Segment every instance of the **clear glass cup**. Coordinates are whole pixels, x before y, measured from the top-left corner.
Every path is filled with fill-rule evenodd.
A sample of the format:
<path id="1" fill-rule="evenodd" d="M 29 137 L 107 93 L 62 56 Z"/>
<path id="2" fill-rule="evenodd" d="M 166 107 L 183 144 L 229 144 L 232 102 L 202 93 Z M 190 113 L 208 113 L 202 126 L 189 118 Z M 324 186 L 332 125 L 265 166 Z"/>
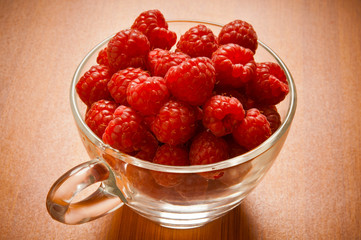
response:
<path id="1" fill-rule="evenodd" d="M 278 62 L 286 74 L 290 91 L 285 100 L 276 106 L 283 122 L 272 136 L 256 148 L 240 156 L 213 164 L 192 166 L 166 166 L 144 161 L 123 153 L 102 142 L 89 128 L 84 121 L 86 107 L 81 101 L 76 92 L 75 87 L 79 79 L 91 66 L 96 64 L 96 58 L 99 51 L 104 48 L 112 36 L 110 36 L 92 49 L 84 58 L 76 70 L 71 84 L 70 101 L 72 112 L 82 141 L 89 155 L 92 160 L 83 163 L 68 171 L 55 182 L 48 193 L 46 203 L 49 214 L 56 220 L 68 224 L 79 224 L 95 219 L 115 210 L 125 204 L 141 215 L 166 227 L 182 229 L 199 227 L 220 217 L 240 204 L 243 199 L 256 187 L 272 165 L 280 151 L 287 137 L 296 109 L 296 91 L 294 82 L 291 74 L 284 63 L 273 50 L 260 41 L 255 57 L 257 62 L 266 61 Z M 168 21 L 170 30 L 176 31 L 178 37 L 191 27 L 197 24 L 204 24 L 218 35 L 222 25 L 207 22 L 183 20 Z M 179 178 L 182 184 L 169 188 L 158 185 L 153 178 L 154 173 L 173 178 Z M 100 186 L 92 195 L 80 201 L 73 202 L 76 195 L 84 189 L 96 182 L 100 182 Z M 215 171 L 223 172 L 223 176 L 216 180 L 207 180 L 199 175 L 200 173 Z"/>

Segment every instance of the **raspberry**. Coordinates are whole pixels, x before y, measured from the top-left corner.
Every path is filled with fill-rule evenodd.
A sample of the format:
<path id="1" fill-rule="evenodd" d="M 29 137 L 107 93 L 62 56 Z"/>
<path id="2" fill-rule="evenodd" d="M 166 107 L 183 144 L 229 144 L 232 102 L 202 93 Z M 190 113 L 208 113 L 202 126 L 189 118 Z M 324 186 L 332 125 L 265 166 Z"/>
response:
<path id="1" fill-rule="evenodd" d="M 191 165 L 199 165 L 215 163 L 228 159 L 229 155 L 228 150 L 228 146 L 225 140 L 221 138 L 218 138 L 208 131 L 204 131 L 195 137 L 192 143 L 190 148 L 189 157 Z M 202 176 L 207 179 L 217 179 L 223 175 L 223 171 L 213 171 L 209 172 L 198 173 Z"/>
<path id="2" fill-rule="evenodd" d="M 134 165 L 128 164 L 127 163 L 125 170 L 125 180 L 132 191 L 147 195 L 152 197 L 156 197 L 158 199 L 159 197 L 162 193 L 162 189 L 159 188 L 159 186 L 154 180 L 149 170 Z"/>
<path id="3" fill-rule="evenodd" d="M 272 105 L 270 106 L 264 106 L 258 107 L 258 108 L 260 112 L 261 113 L 266 116 L 267 119 L 270 124 L 270 127 L 273 134 L 277 129 L 278 129 L 281 124 L 281 118 L 277 110 L 276 106 Z"/>
<path id="4" fill-rule="evenodd" d="M 229 158 L 233 158 L 243 154 L 247 152 L 248 150 L 238 144 L 235 140 L 231 134 L 223 137 L 223 138 L 227 143 L 229 151 Z"/>
<path id="5" fill-rule="evenodd" d="M 239 165 L 229 168 L 224 171 L 224 175 L 219 179 L 222 183 L 227 185 L 228 186 L 229 186 L 241 183 L 242 181 L 248 173 L 252 168 L 252 161 L 248 161 Z M 232 158 L 236 157 L 243 154 L 247 152 L 247 149 L 244 148 L 237 143 L 232 136 L 233 135 L 228 135 L 224 137 L 228 145 L 229 149 L 229 157 Z"/>
<path id="6" fill-rule="evenodd" d="M 184 166 L 189 165 L 189 161 L 188 152 L 184 147 L 171 146 L 167 144 L 162 145 L 157 151 L 155 156 L 153 160 L 154 163 L 175 166 Z M 179 184 L 182 180 L 184 175 L 176 173 L 163 173 L 165 172 L 151 171 L 152 175 L 157 183 L 162 186 L 167 187 L 173 187 Z"/>
<path id="7" fill-rule="evenodd" d="M 148 161 L 152 161 L 155 155 L 158 148 L 158 142 L 156 138 L 148 131 L 146 131 L 145 136 L 144 140 L 143 138 L 140 144 L 140 150 L 134 156 L 140 159 Z"/>
<path id="8" fill-rule="evenodd" d="M 247 87 L 247 94 L 251 97 L 256 101 L 262 104 L 269 105 L 275 105 L 284 100 L 289 91 L 288 84 L 285 73 L 279 65 L 275 63 L 271 62 L 266 62 L 262 63 L 257 63 L 256 74 L 255 78 L 251 81 L 249 83 Z"/>
<path id="9" fill-rule="evenodd" d="M 252 167 L 252 163 L 253 162 L 249 161 L 242 164 L 229 168 L 226 170 L 225 170 L 224 174 L 219 180 L 219 181 L 228 186 L 237 185 L 235 184 L 240 184 L 243 180 L 248 174 L 251 171 Z"/>
<path id="10" fill-rule="evenodd" d="M 188 59 L 180 64 L 180 65 L 172 67 L 169 69 L 165 77 L 168 88 L 175 97 L 192 105 L 201 105 L 212 95 L 212 91 L 214 87 L 215 81 L 215 70 L 212 61 L 208 58 L 202 57 Z"/>
<path id="11" fill-rule="evenodd" d="M 118 103 L 124 105 L 128 105 L 126 92 L 129 83 L 138 78 L 141 76 L 149 76 L 149 74 L 141 69 L 139 68 L 134 68 L 131 67 L 124 69 L 114 73 L 107 85 L 109 91 L 114 100 Z"/>
<path id="12" fill-rule="evenodd" d="M 212 97 L 204 104 L 203 109 L 204 116 L 203 117 L 203 124 L 206 128 L 210 129 L 213 134 L 218 137 L 226 135 L 232 133 L 234 126 L 240 121 L 244 119 L 245 113 L 243 109 L 242 105 L 236 98 L 218 95 Z"/>
<path id="13" fill-rule="evenodd" d="M 156 76 L 165 77 L 166 74 L 170 67 L 179 65 L 180 64 L 184 61 L 190 58 L 189 56 L 183 53 L 179 52 L 170 52 L 167 50 L 159 49 L 159 48 L 153 50 L 149 52 L 148 59 L 148 68 L 151 73 L 152 76 Z"/>
<path id="14" fill-rule="evenodd" d="M 148 37 L 151 44 L 151 49 L 157 48 L 166 49 L 171 49 L 174 44 L 176 43 L 177 37 L 176 33 L 174 32 L 164 28 L 157 27 L 153 29 L 153 30 L 149 35 Z"/>
<path id="15" fill-rule="evenodd" d="M 153 115 L 157 113 L 164 103 L 168 101 L 170 95 L 164 79 L 161 77 L 153 77 L 141 76 L 129 83 L 127 90 L 127 100 L 131 107 L 136 110 L 140 112 L 144 115 Z"/>
<path id="16" fill-rule="evenodd" d="M 159 27 L 168 29 L 168 25 L 162 13 L 157 9 L 152 9 L 154 10 L 148 10 L 141 13 L 135 20 L 131 28 L 136 29 L 142 32 L 146 35 L 148 35 L 154 28 Z"/>
<path id="17" fill-rule="evenodd" d="M 237 98 L 241 103 L 244 110 L 246 110 L 255 107 L 256 105 L 255 101 L 242 92 L 235 89 L 221 86 L 216 86 L 213 92 L 214 95 L 220 95 L 224 96 L 233 97 Z"/>
<path id="18" fill-rule="evenodd" d="M 254 108 L 247 110 L 246 115 L 243 121 L 236 125 L 233 131 L 233 136 L 237 143 L 242 146 L 249 150 L 253 149 L 266 140 L 271 134 L 270 124 L 269 123 L 264 115 L 260 113 L 258 109 Z"/>
<path id="19" fill-rule="evenodd" d="M 109 63 L 107 53 L 107 47 L 105 47 L 105 48 L 99 51 L 96 61 L 99 65 L 102 65 L 109 66 Z"/>
<path id="20" fill-rule="evenodd" d="M 151 129 L 151 125 L 152 125 L 156 117 L 156 115 L 146 115 L 148 116 L 143 116 L 143 122 L 145 127 L 149 130 Z"/>
<path id="21" fill-rule="evenodd" d="M 193 107 L 185 103 L 179 101 L 171 100 L 164 104 L 155 118 L 152 124 L 151 129 L 159 141 L 171 145 L 176 145 L 187 142 L 194 134 L 197 127 L 196 121 L 198 120 L 198 111 Z"/>
<path id="22" fill-rule="evenodd" d="M 213 53 L 218 47 L 217 40 L 215 36 L 212 31 L 203 24 L 199 24 L 199 25 L 192 27 L 181 36 L 177 44 L 177 51 L 183 52 L 183 53 L 187 54 L 192 57 L 206 57 L 211 58 Z"/>
<path id="23" fill-rule="evenodd" d="M 197 200 L 200 199 L 204 199 L 204 197 L 208 187 L 208 181 L 204 178 L 200 176 L 197 174 L 188 174 L 184 175 L 183 180 L 181 183 L 174 187 L 174 188 L 178 193 L 181 197 L 182 197 L 187 201 Z"/>
<path id="24" fill-rule="evenodd" d="M 85 117 L 85 121 L 89 128 L 100 138 L 102 138 L 102 136 L 108 124 L 113 118 L 113 114 L 118 105 L 115 102 L 111 101 L 104 100 L 100 100 L 98 101 L 93 103 L 90 108 L 87 112 Z"/>
<path id="25" fill-rule="evenodd" d="M 91 104 L 99 100 L 103 99 L 107 100 L 111 100 L 110 94 L 107 88 L 107 84 L 110 79 L 111 75 L 110 74 L 109 67 L 102 65 L 93 66 L 81 77 L 76 85 L 76 90 L 80 98 L 86 105 L 91 106 Z"/>
<path id="26" fill-rule="evenodd" d="M 164 54 L 168 54 L 171 52 L 168 50 L 163 49 L 159 48 L 157 48 L 152 50 L 151 50 L 148 55 L 148 63 L 151 63 L 151 61 L 156 60 L 159 58 L 161 58 Z"/>
<path id="27" fill-rule="evenodd" d="M 145 68 L 146 58 L 149 52 L 150 48 L 150 44 L 147 38 L 144 34 L 139 31 L 135 29 L 126 29 L 117 33 L 108 43 L 107 48 L 107 52 L 109 64 L 112 71 L 115 72 L 124 69 L 128 67 L 141 68 Z"/>
<path id="28" fill-rule="evenodd" d="M 253 99 L 249 98 L 246 94 L 242 93 L 241 94 L 240 92 L 241 96 L 236 98 L 242 103 L 242 105 L 246 111 L 247 110 L 253 108 L 255 108 L 256 104 L 256 103 Z"/>
<path id="29" fill-rule="evenodd" d="M 168 25 L 162 13 L 159 10 L 155 9 L 154 10 L 150 10 L 142 12 L 135 20 L 131 28 L 138 30 L 147 36 L 150 42 L 151 49 L 156 48 L 170 49 L 176 42 L 177 37 L 175 32 L 168 30 Z"/>
<path id="30" fill-rule="evenodd" d="M 220 95 L 225 96 L 238 98 L 236 99 L 240 100 L 243 96 L 240 91 L 239 91 L 236 89 L 228 87 L 217 85 L 216 85 L 213 91 L 213 95 Z"/>
<path id="31" fill-rule="evenodd" d="M 121 105 L 115 110 L 114 115 L 114 119 L 110 121 L 106 128 L 102 138 L 103 138 L 104 143 L 108 144 L 114 148 L 115 148 L 126 153 L 131 153 L 140 150 L 140 146 L 146 134 L 146 130 L 142 124 L 142 118 L 132 109 L 128 107 Z"/>
<path id="32" fill-rule="evenodd" d="M 218 40 L 220 45 L 222 44 L 233 43 L 237 44 L 245 48 L 246 48 L 250 49 L 254 54 L 258 46 L 257 37 L 257 35 L 252 25 L 244 21 L 240 20 L 235 20 L 223 26 L 218 36 Z"/>
<path id="33" fill-rule="evenodd" d="M 256 68 L 256 64 L 254 60 L 254 56 L 253 52 L 248 49 L 232 43 L 220 46 L 214 53 L 212 57 L 216 72 L 216 78 L 220 85 L 228 86 L 238 88 L 243 86 L 254 76 Z"/>

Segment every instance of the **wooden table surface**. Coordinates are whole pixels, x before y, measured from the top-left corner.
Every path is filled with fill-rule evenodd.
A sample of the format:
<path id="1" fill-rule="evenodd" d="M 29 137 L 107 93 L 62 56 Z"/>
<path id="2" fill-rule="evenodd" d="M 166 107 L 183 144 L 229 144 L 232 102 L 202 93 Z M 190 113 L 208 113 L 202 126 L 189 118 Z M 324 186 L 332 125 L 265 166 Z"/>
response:
<path id="1" fill-rule="evenodd" d="M 30 1 L 0 0 L 0 7 L 0 120 L 0 193 L 0 239 L 211 239 L 361 239 L 361 39 L 361 4 L 360 0 L 338 1 L 280 1 L 200 0 L 166 1 L 162 0 L 106 1 Z M 292 127 L 283 149 L 275 163 L 261 183 L 244 201 L 241 205 L 223 217 L 203 227 L 189 230 L 175 230 L 163 228 L 139 216 L 126 207 L 93 222 L 74 226 L 65 225 L 52 220 L 46 211 L 45 200 L 48 191 L 53 182 L 68 169 L 88 159 L 77 132 L 69 106 L 69 89 L 72 76 L 79 62 L 94 45 L 119 30 L 130 26 L 135 17 L 143 10 L 159 8 L 168 19 L 192 19 L 207 20 L 224 24 L 235 19 L 242 19 L 251 23 L 257 31 L 259 38 L 273 48 L 286 63 L 295 78 L 298 94 L 298 107 Z"/>

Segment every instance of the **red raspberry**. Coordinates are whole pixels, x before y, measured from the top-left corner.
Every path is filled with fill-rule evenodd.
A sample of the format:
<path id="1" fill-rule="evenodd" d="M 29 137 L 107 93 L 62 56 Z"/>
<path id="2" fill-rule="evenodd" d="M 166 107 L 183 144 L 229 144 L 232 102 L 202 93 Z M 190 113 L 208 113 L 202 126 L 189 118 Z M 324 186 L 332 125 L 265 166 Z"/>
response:
<path id="1" fill-rule="evenodd" d="M 142 123 L 142 118 L 132 109 L 128 107 L 121 105 L 115 110 L 114 115 L 114 119 L 110 121 L 103 135 L 103 139 L 104 143 L 108 144 L 114 148 L 115 148 L 126 153 L 131 153 L 140 150 L 140 146 L 146 134 L 146 130 Z"/>
<path id="2" fill-rule="evenodd" d="M 131 107 L 136 110 L 140 112 L 144 115 L 152 115 L 157 114 L 159 110 L 163 105 L 163 104 L 169 100 L 170 95 L 164 79 L 161 77 L 153 77 L 141 76 L 134 80 L 128 85 L 127 92 L 127 100 Z"/>
<path id="3" fill-rule="evenodd" d="M 257 38 L 258 38 L 256 33 L 252 25 L 244 21 L 240 20 L 235 20 L 223 26 L 218 36 L 218 40 L 220 45 L 222 44 L 233 43 L 237 44 L 245 48 L 246 48 L 250 49 L 254 54 L 258 46 Z"/>
<path id="4" fill-rule="evenodd" d="M 252 168 L 252 161 L 249 161 L 242 164 L 234 166 L 235 167 L 228 168 L 224 171 L 224 175 L 219 179 L 222 183 L 227 185 L 228 186 L 229 186 L 241 183 L 245 176 L 249 173 Z M 247 149 L 244 148 L 237 143 L 234 139 L 232 135 L 228 135 L 224 137 L 228 145 L 229 149 L 229 158 L 233 158 L 241 155 L 247 152 Z"/>
<path id="5" fill-rule="evenodd" d="M 238 99 L 243 97 L 241 93 L 236 89 L 229 87 L 222 86 L 218 85 L 216 85 L 213 91 L 213 95 L 219 95 L 231 97 L 234 97 Z"/>
<path id="6" fill-rule="evenodd" d="M 151 32 L 148 37 L 151 44 L 151 49 L 157 48 L 166 49 L 171 49 L 174 44 L 176 43 L 177 37 L 176 33 L 167 29 L 158 27 L 155 27 Z"/>
<path id="7" fill-rule="evenodd" d="M 115 102 L 111 101 L 104 100 L 100 100 L 98 101 L 93 103 L 90 108 L 87 112 L 85 116 L 85 121 L 89 128 L 100 138 L 102 138 L 102 136 L 108 124 L 113 118 L 113 114 L 118 105 Z"/>
<path id="8" fill-rule="evenodd" d="M 136 166 L 131 164 L 127 164 L 124 173 L 124 183 L 125 181 L 129 188 L 130 187 L 132 191 L 136 192 L 142 195 L 146 194 L 147 195 L 157 199 L 161 196 L 162 192 L 161 190 L 162 190 L 159 186 L 154 180 L 149 170 L 141 167 Z"/>
<path id="9" fill-rule="evenodd" d="M 105 47 L 105 48 L 99 51 L 96 61 L 99 65 L 102 65 L 109 66 L 109 63 L 107 53 L 107 47 Z"/>
<path id="10" fill-rule="evenodd" d="M 110 79 L 111 75 L 108 67 L 103 65 L 94 65 L 81 77 L 76 85 L 76 90 L 80 98 L 86 105 L 91 106 L 91 104 L 97 101 L 102 99 L 111 100 L 110 94 L 107 88 L 107 84 Z"/>
<path id="11" fill-rule="evenodd" d="M 138 78 L 141 76 L 149 76 L 149 74 L 141 69 L 139 68 L 134 68 L 131 67 L 124 69 L 114 73 L 107 85 L 109 91 L 114 100 L 118 103 L 124 105 L 128 105 L 126 92 L 129 83 Z"/>
<path id="12" fill-rule="evenodd" d="M 266 140 L 271 134 L 270 124 L 269 123 L 264 115 L 260 113 L 258 109 L 254 108 L 247 110 L 245 119 L 236 126 L 233 131 L 233 135 L 234 139 L 238 142 L 238 144 L 244 147 L 249 150 L 250 150 L 256 147 Z"/>
<path id="13" fill-rule="evenodd" d="M 212 62 L 209 58 L 203 57 L 189 59 L 177 66 L 171 67 L 168 71 L 165 77 L 168 88 L 174 96 L 180 100 L 187 102 L 192 105 L 201 105 L 212 95 L 212 91 L 214 87 L 215 81 L 215 70 Z"/>
<path id="14" fill-rule="evenodd" d="M 271 62 L 266 62 L 262 63 L 257 63 L 256 74 L 255 78 L 251 81 L 249 83 L 247 87 L 247 94 L 259 103 L 267 105 L 275 105 L 284 100 L 289 91 L 288 84 L 285 73 L 279 65 L 275 63 Z"/>
<path id="15" fill-rule="evenodd" d="M 157 59 L 162 57 L 164 54 L 168 54 L 171 52 L 168 50 L 163 49 L 159 48 L 158 48 L 151 50 L 148 55 L 148 66 L 150 62 L 151 63 L 152 60 L 157 60 Z"/>
<path id="16" fill-rule="evenodd" d="M 124 69 L 128 67 L 141 68 L 145 68 L 146 58 L 148 54 L 150 49 L 150 45 L 148 40 L 146 36 L 138 30 L 134 29 L 126 29 L 117 33 L 108 43 L 107 48 L 107 52 L 109 64 L 112 71 L 115 72 Z"/>
<path id="17" fill-rule="evenodd" d="M 214 53 L 212 57 L 216 72 L 216 78 L 220 85 L 233 87 L 238 88 L 243 86 L 254 76 L 256 68 L 256 64 L 254 60 L 254 56 L 253 52 L 236 44 L 231 43 L 224 45 L 220 46 Z"/>
<path id="18" fill-rule="evenodd" d="M 276 106 L 272 105 L 270 106 L 264 106 L 258 107 L 258 108 L 260 112 L 261 113 L 266 116 L 267 119 L 270 124 L 270 127 L 273 134 L 277 129 L 278 129 L 281 124 L 281 119 L 280 115 L 277 110 Z"/>
<path id="19" fill-rule="evenodd" d="M 213 92 L 214 95 L 220 95 L 224 96 L 233 97 L 237 98 L 241 103 L 244 110 L 251 109 L 249 108 L 254 108 L 256 105 L 255 101 L 249 97 L 241 91 L 239 91 L 236 89 L 220 86 L 216 86 Z"/>
<path id="20" fill-rule="evenodd" d="M 188 174 L 184 175 L 183 180 L 181 183 L 174 187 L 174 188 L 178 193 L 181 197 L 182 197 L 187 201 L 200 200 L 204 199 L 204 197 L 208 187 L 208 180 L 202 177 L 197 174 Z"/>
<path id="21" fill-rule="evenodd" d="M 151 48 L 157 48 L 170 49 L 176 42 L 177 37 L 175 32 L 168 30 L 168 25 L 162 13 L 159 10 L 155 9 L 153 10 L 149 10 L 141 13 L 135 20 L 131 28 L 136 29 L 140 31 L 147 36 L 150 42 Z"/>
<path id="22" fill-rule="evenodd" d="M 152 161 L 155 155 L 158 148 L 158 142 L 156 138 L 148 131 L 146 131 L 145 136 L 146 137 L 142 140 L 139 148 L 140 148 L 139 152 L 137 152 L 134 156 L 140 159 L 148 161 Z"/>
<path id="23" fill-rule="evenodd" d="M 189 160 L 188 153 L 187 149 L 183 147 L 172 146 L 165 144 L 158 149 L 154 158 L 152 162 L 159 164 L 175 166 L 185 166 L 189 165 Z M 179 184 L 183 179 L 184 174 L 172 173 L 167 173 L 156 171 L 151 171 L 152 175 L 157 183 L 162 186 L 167 187 L 173 187 Z"/>
<path id="24" fill-rule="evenodd" d="M 152 125 L 156 117 L 156 115 L 146 115 L 148 116 L 143 116 L 143 122 L 145 127 L 149 130 L 151 129 L 151 125 Z"/>
<path id="25" fill-rule="evenodd" d="M 234 126 L 240 121 L 244 119 L 245 113 L 243 109 L 242 105 L 236 98 L 218 95 L 215 95 L 206 102 L 203 107 L 203 124 L 206 128 L 210 129 L 213 134 L 218 137 L 226 135 L 232 133 Z"/>
<path id="26" fill-rule="evenodd" d="M 228 186 L 236 185 L 241 183 L 252 169 L 252 163 L 253 162 L 249 161 L 242 164 L 229 168 L 225 171 L 223 176 L 219 179 L 219 181 Z"/>
<path id="27" fill-rule="evenodd" d="M 241 94 L 240 92 L 241 96 L 236 98 L 242 103 L 242 105 L 246 111 L 247 110 L 253 108 L 255 108 L 256 104 L 256 103 L 253 99 L 249 98 L 246 94 L 242 93 Z"/>
<path id="28" fill-rule="evenodd" d="M 191 57 L 183 53 L 179 52 L 169 52 L 168 50 L 158 49 L 151 50 L 148 56 L 148 68 L 151 73 L 152 76 L 156 76 L 165 77 L 165 76 L 167 72 L 172 66 L 176 66 L 180 64 Z"/>
<path id="29" fill-rule="evenodd" d="M 243 154 L 247 152 L 248 150 L 238 144 L 235 140 L 231 134 L 223 137 L 227 143 L 229 151 L 229 158 L 233 158 Z"/>
<path id="30" fill-rule="evenodd" d="M 154 28 L 159 27 L 168 29 L 168 25 L 162 13 L 157 9 L 152 9 L 154 10 L 148 10 L 141 13 L 135 20 L 131 28 L 136 29 L 140 31 L 146 35 L 148 35 Z"/>
<path id="31" fill-rule="evenodd" d="M 166 143 L 170 145 L 176 145 L 187 142 L 194 134 L 197 127 L 196 121 L 198 120 L 198 111 L 193 107 L 185 103 L 178 101 L 171 100 L 164 104 L 155 118 L 151 127 L 152 131 L 160 142 Z"/>
<path id="32" fill-rule="evenodd" d="M 223 138 L 218 138 L 208 131 L 204 131 L 195 137 L 192 143 L 190 148 L 189 157 L 191 165 L 199 165 L 215 163 L 228 159 L 229 156 L 228 151 L 228 146 L 226 142 Z M 223 175 L 223 171 L 212 171 L 208 172 L 200 173 L 200 175 L 207 179 L 217 179 Z"/>
<path id="33" fill-rule="evenodd" d="M 213 53 L 218 47 L 217 40 L 215 36 L 212 31 L 203 24 L 198 25 L 191 28 L 181 36 L 177 44 L 177 51 L 183 52 L 183 53 L 187 54 L 192 57 L 206 57 L 211 58 Z"/>

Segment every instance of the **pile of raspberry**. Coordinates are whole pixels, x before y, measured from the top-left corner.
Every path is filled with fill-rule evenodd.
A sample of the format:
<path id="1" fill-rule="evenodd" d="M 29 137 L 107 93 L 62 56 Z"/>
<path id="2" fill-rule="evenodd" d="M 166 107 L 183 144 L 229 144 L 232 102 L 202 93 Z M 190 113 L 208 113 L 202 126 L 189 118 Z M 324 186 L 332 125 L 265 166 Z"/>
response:
<path id="1" fill-rule="evenodd" d="M 141 13 L 135 20 L 131 27 L 117 33 L 111 38 L 106 47 L 99 52 L 96 65 L 92 66 L 80 79 L 75 87 L 80 98 L 88 107 L 85 118 L 86 125 L 105 143 L 118 150 L 141 159 L 159 164 L 179 166 L 210 164 L 231 158 L 255 148 L 272 135 L 282 123 L 276 105 L 283 100 L 289 91 L 285 73 L 277 63 L 269 62 L 255 62 L 254 57 L 258 46 L 257 35 L 251 24 L 241 20 L 235 20 L 223 26 L 217 37 L 207 26 L 200 24 L 193 27 L 180 36 L 178 43 L 176 33 L 169 29 L 162 13 L 158 10 L 150 10 Z M 173 174 L 153 174 L 155 181 L 162 186 L 173 187 L 180 184 L 181 180 Z M 208 172 L 199 175 L 207 179 L 217 179 L 222 177 L 223 172 Z"/>

